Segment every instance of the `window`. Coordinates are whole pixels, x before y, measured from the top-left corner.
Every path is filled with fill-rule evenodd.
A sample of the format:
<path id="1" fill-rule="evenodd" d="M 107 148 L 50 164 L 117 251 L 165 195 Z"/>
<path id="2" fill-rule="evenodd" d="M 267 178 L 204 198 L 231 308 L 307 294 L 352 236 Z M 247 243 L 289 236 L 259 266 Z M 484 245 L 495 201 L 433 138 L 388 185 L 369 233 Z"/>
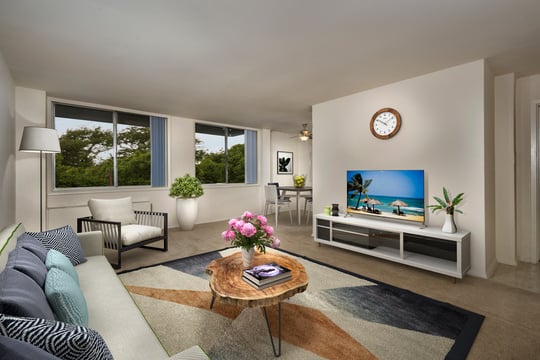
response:
<path id="1" fill-rule="evenodd" d="M 83 107 L 53 103 L 54 124 L 59 136 L 61 151 L 55 158 L 55 188 L 61 188 L 137 186 L 165 186 L 165 139 L 166 119 L 152 116 Z"/>
<path id="2" fill-rule="evenodd" d="M 195 147 L 196 145 L 195 154 L 196 176 L 203 184 L 224 183 L 241 183 L 252 184 L 257 182 L 257 165 L 256 161 L 257 155 L 257 135 L 256 131 L 197 123 L 196 126 Z"/>

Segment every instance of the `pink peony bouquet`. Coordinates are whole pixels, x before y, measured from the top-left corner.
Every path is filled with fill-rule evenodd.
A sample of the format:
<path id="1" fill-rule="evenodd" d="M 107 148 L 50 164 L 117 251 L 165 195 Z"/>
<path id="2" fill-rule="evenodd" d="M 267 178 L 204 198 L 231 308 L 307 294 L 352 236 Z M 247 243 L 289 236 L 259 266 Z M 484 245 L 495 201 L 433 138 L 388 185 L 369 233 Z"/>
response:
<path id="1" fill-rule="evenodd" d="M 241 217 L 229 220 L 227 229 L 222 234 L 223 239 L 228 242 L 233 246 L 242 248 L 246 250 L 256 247 L 260 253 L 265 253 L 265 247 L 270 246 L 274 248 L 280 247 L 280 240 L 275 236 L 273 227 L 267 224 L 267 218 L 261 215 L 256 215 L 246 210 Z"/>

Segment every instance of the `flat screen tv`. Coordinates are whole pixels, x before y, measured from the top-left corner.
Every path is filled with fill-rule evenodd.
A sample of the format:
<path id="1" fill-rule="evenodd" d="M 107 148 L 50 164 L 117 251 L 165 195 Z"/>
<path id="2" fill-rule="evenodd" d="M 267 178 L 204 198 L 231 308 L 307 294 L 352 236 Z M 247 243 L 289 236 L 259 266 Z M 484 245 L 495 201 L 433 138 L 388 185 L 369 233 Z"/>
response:
<path id="1" fill-rule="evenodd" d="M 347 214 L 357 214 L 375 217 L 424 223 L 425 218 L 424 187 L 424 170 L 347 170 Z"/>

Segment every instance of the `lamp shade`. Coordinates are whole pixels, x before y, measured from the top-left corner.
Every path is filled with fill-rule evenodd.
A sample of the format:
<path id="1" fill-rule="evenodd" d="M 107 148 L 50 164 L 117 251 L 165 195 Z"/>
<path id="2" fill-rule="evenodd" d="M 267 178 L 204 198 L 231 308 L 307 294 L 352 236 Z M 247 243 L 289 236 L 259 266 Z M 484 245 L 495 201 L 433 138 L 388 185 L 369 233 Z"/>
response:
<path id="1" fill-rule="evenodd" d="M 55 129 L 29 126 L 24 128 L 22 138 L 20 144 L 19 151 L 28 152 L 59 153 L 61 150 L 57 132 Z"/>

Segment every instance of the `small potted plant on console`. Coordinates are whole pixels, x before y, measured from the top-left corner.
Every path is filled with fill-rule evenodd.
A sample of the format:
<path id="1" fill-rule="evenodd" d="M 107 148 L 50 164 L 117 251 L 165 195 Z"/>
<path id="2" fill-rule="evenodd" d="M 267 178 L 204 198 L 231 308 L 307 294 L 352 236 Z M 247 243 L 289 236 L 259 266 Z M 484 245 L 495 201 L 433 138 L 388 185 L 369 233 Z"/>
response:
<path id="1" fill-rule="evenodd" d="M 463 200 L 464 193 L 460 193 L 452 199 L 449 194 L 449 193 L 445 187 L 443 187 L 443 194 L 444 200 L 439 197 L 435 196 L 433 197 L 437 204 L 431 205 L 426 206 L 432 209 L 432 213 L 435 213 L 437 211 L 445 210 L 446 214 L 445 222 L 442 228 L 442 231 L 448 233 L 455 233 L 457 230 L 454 220 L 454 212 L 462 213 L 463 212 L 455 207 Z"/>

